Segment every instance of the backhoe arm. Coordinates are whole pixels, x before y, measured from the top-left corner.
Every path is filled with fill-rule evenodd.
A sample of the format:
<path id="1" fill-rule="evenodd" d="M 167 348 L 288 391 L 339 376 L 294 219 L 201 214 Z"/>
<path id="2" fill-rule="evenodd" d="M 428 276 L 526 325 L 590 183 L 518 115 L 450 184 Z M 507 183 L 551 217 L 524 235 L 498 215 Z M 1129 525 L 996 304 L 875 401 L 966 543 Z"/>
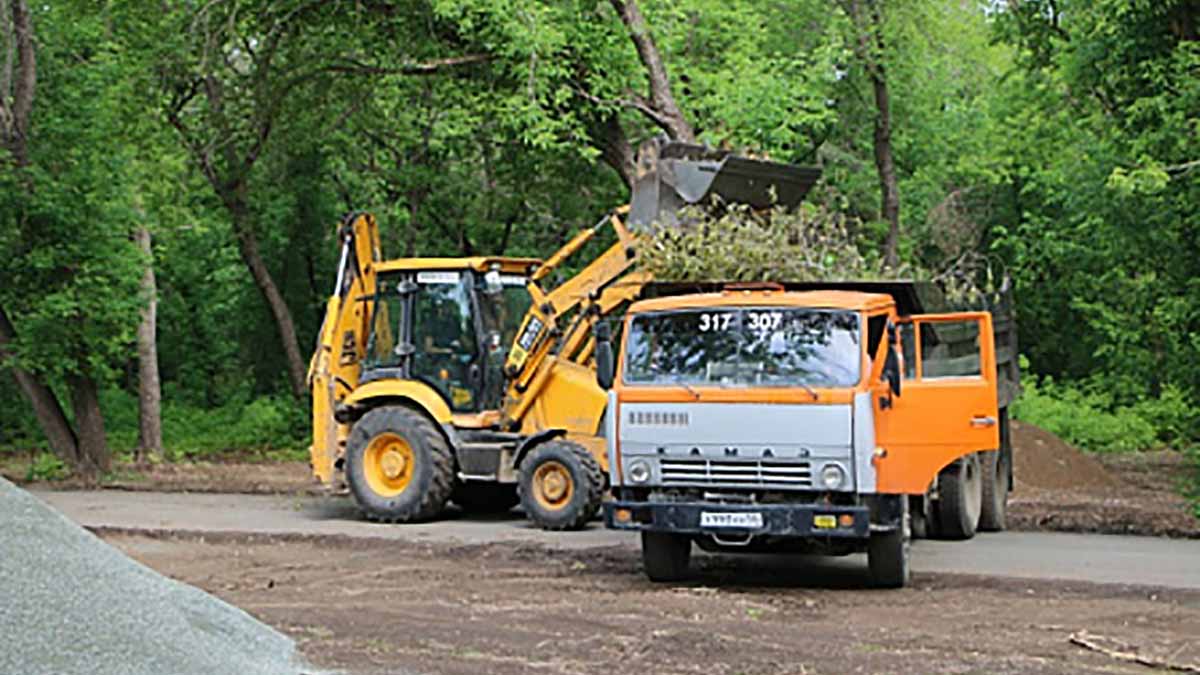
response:
<path id="1" fill-rule="evenodd" d="M 621 207 L 592 227 L 580 233 L 546 261 L 532 276 L 528 284 L 532 303 L 510 350 L 504 369 L 509 383 L 502 411 L 502 423 L 515 427 L 538 398 L 556 363 L 564 360 L 584 365 L 590 357 L 592 346 L 590 331 L 596 320 L 637 296 L 650 278 L 648 272 L 630 271 L 636 255 L 636 237 L 626 228 L 623 218 L 628 214 L 628 207 Z M 545 290 L 541 284 L 552 272 L 605 228 L 611 226 L 619 239 L 576 275 L 551 290 Z"/>
<path id="2" fill-rule="evenodd" d="M 375 296 L 376 278 L 375 265 L 382 259 L 378 229 L 374 217 L 369 214 L 359 213 L 346 216 L 338 230 L 341 249 L 334 293 L 327 300 L 325 316 L 318 337 L 316 349 L 310 361 L 308 381 L 312 397 L 313 436 L 310 455 L 314 475 L 325 484 L 331 482 L 335 462 L 344 439 L 334 416 L 335 407 L 358 384 L 371 318 L 372 305 L 367 300 Z"/>

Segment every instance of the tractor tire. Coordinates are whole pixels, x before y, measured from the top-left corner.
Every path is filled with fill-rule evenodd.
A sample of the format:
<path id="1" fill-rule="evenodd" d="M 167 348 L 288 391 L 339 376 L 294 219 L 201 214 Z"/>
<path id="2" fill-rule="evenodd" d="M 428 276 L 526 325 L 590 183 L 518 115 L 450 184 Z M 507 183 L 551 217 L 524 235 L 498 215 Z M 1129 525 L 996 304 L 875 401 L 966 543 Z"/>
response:
<path id="1" fill-rule="evenodd" d="M 595 517 L 600 507 L 604 486 L 604 476 L 595 458 L 580 444 L 560 438 L 548 441 L 531 450 L 520 463 L 518 489 L 521 504 L 529 520 L 545 530 L 576 530 L 582 528 Z"/>
<path id="2" fill-rule="evenodd" d="M 458 482 L 455 486 L 449 499 L 459 506 L 465 512 L 471 514 L 499 514 L 506 513 L 519 503 L 516 484 L 488 483 L 481 482 L 467 483 Z"/>
<path id="3" fill-rule="evenodd" d="M 453 456 L 447 442 L 433 422 L 417 411 L 401 406 L 384 406 L 369 411 L 355 423 L 348 439 L 345 461 L 347 483 L 354 500 L 367 519 L 380 522 L 409 522 L 427 520 L 435 517 L 443 511 L 451 493 L 454 481 Z"/>
<path id="4" fill-rule="evenodd" d="M 643 564 L 648 580 L 655 582 L 675 582 L 685 580 L 689 575 L 692 540 L 689 536 L 665 532 L 654 532 L 642 531 L 641 536 L 641 544 Z"/>
<path id="5" fill-rule="evenodd" d="M 979 523 L 983 497 L 982 488 L 982 470 L 979 454 L 973 453 L 955 461 L 941 471 L 938 478 L 937 524 L 938 538 L 957 540 L 965 540 L 973 537 Z"/>
<path id="6" fill-rule="evenodd" d="M 978 530 L 985 532 L 998 532 L 1006 529 L 1006 513 L 1008 493 L 1009 454 L 1002 450 L 981 452 L 982 503 Z"/>

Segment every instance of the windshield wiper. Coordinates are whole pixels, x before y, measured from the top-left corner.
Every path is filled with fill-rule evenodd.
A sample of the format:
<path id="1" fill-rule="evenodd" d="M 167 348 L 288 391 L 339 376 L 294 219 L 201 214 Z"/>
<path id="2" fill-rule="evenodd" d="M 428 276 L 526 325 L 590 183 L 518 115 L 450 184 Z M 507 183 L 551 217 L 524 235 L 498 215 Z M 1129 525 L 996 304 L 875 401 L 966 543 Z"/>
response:
<path id="1" fill-rule="evenodd" d="M 817 391 L 812 387 L 806 383 L 801 381 L 796 382 L 807 391 L 812 397 L 814 401 L 818 401 L 820 397 Z"/>
<path id="2" fill-rule="evenodd" d="M 700 394 L 684 380 L 682 375 L 675 375 L 673 376 L 668 376 L 671 382 L 680 386 L 686 390 L 693 396 L 694 400 L 700 400 Z"/>

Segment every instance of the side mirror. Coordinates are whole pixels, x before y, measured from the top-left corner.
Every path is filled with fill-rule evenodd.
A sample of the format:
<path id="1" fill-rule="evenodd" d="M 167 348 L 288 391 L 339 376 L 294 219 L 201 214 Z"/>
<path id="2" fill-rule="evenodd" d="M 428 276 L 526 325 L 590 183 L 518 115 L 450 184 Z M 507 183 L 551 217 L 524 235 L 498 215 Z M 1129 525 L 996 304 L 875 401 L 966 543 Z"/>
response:
<path id="1" fill-rule="evenodd" d="M 893 395 L 897 397 L 901 395 L 901 376 L 899 362 L 894 346 L 889 346 L 883 370 L 883 377 L 887 382 Z"/>
<path id="2" fill-rule="evenodd" d="M 607 324 L 597 323 L 593 330 L 595 341 L 594 360 L 596 371 L 596 379 L 598 386 L 607 391 L 612 387 L 615 375 L 615 365 L 613 348 L 611 342 L 611 330 Z"/>

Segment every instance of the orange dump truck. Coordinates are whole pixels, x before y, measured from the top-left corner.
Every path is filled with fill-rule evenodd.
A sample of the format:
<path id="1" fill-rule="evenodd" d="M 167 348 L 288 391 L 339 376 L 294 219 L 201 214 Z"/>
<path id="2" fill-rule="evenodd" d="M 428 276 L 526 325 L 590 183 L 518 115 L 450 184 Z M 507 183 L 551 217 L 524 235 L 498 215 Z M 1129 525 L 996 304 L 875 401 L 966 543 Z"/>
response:
<path id="1" fill-rule="evenodd" d="M 604 508 L 607 527 L 641 531 L 644 566 L 651 580 L 672 581 L 687 575 L 692 545 L 721 552 L 799 552 L 837 555 L 867 551 L 871 582 L 886 587 L 903 586 L 909 578 L 908 545 L 913 527 L 932 536 L 965 539 L 981 529 L 1001 529 L 1011 476 L 1005 409 L 1016 384 L 1010 320 L 998 331 L 1006 346 L 999 359 L 991 311 L 923 314 L 916 283 L 854 283 L 812 291 L 813 286 L 735 285 L 700 293 L 659 286 L 661 296 L 633 303 L 625 318 L 617 353 L 603 335 L 597 349 L 597 378 L 609 394 L 606 434 L 613 499 Z"/>

